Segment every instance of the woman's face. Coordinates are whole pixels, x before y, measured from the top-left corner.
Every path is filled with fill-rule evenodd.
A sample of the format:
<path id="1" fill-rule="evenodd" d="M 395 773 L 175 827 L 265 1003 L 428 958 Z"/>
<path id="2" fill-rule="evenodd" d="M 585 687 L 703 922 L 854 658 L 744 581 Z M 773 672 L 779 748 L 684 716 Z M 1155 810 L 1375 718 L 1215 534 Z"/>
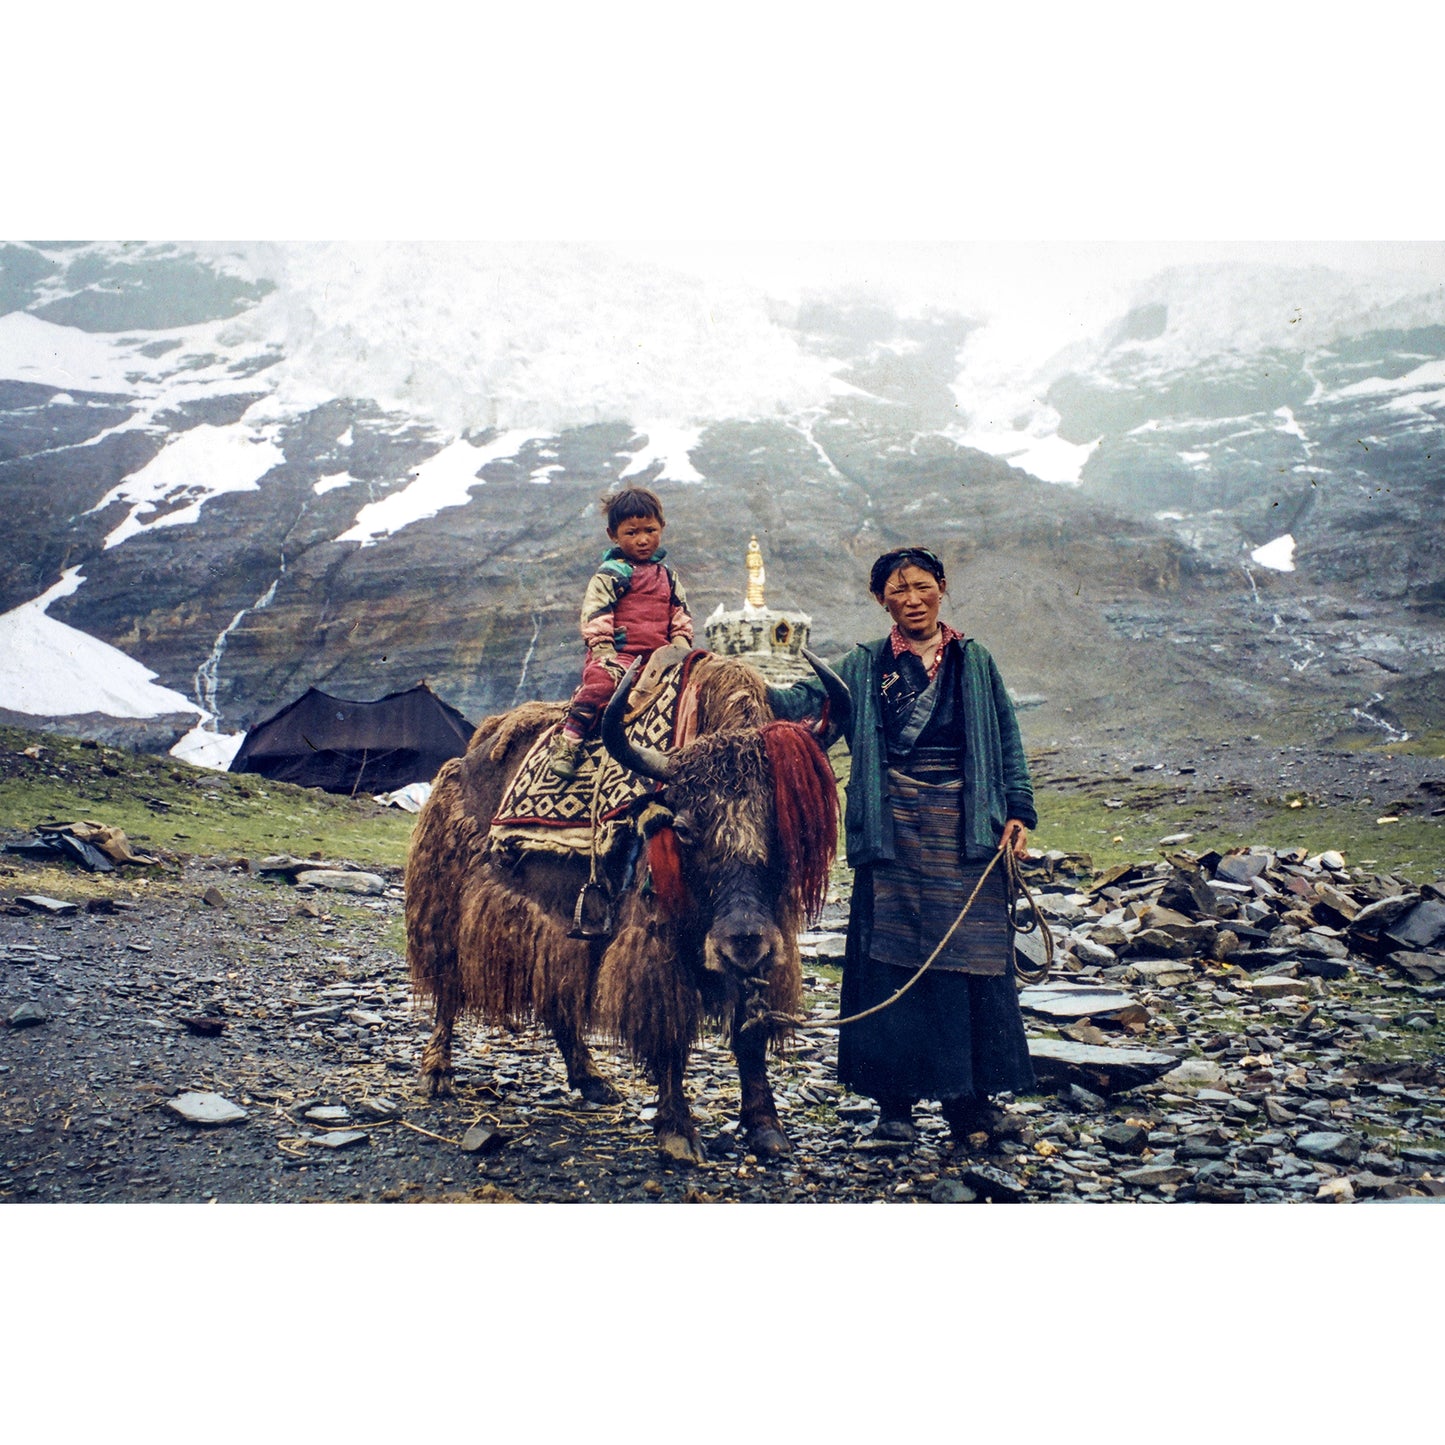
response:
<path id="1" fill-rule="evenodd" d="M 929 573 L 916 565 L 906 564 L 891 575 L 885 584 L 880 601 L 904 636 L 911 640 L 926 641 L 932 637 L 937 629 L 939 609 L 946 589 Z"/>

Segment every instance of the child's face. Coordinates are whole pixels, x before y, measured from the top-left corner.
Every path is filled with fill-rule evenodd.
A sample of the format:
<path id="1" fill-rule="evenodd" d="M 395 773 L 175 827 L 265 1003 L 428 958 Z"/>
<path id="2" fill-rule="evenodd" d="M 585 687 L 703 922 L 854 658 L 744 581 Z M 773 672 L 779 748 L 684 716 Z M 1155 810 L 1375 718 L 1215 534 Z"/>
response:
<path id="1" fill-rule="evenodd" d="M 664 526 L 663 521 L 655 517 L 628 518 L 617 525 L 615 530 L 609 529 L 608 535 L 627 560 L 636 563 L 648 562 L 660 545 Z"/>

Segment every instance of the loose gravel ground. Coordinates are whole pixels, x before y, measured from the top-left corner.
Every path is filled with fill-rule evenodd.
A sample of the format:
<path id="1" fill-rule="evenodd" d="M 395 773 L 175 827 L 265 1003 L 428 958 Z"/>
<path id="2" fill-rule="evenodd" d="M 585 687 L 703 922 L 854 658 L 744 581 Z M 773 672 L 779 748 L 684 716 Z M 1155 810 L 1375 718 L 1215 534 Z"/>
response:
<path id="1" fill-rule="evenodd" d="M 1409 986 L 1364 964 L 1346 981 L 1312 980 L 1301 994 L 1251 1001 L 1210 976 L 1140 992 L 1149 1021 L 1109 1041 L 1164 1049 L 1202 1064 L 1194 1086 L 1154 1084 L 1104 1098 L 1065 1080 L 1011 1106 L 1014 1134 L 989 1153 L 951 1154 L 935 1104 L 919 1109 L 920 1142 L 907 1149 L 872 1140 L 873 1106 L 835 1084 L 833 1031 L 815 1032 L 774 1064 L 773 1076 L 794 1156 L 766 1165 L 749 1156 L 734 1132 L 739 1092 L 729 1052 L 714 1040 L 695 1051 L 689 1078 L 709 1164 L 688 1169 L 662 1160 L 651 1143 L 651 1086 L 626 1060 L 602 1048 L 598 1061 L 624 1094 L 621 1105 L 592 1108 L 568 1089 L 560 1060 L 546 1036 L 469 1028 L 460 1038 L 457 1100 L 432 1104 L 418 1093 L 418 1063 L 430 1020 L 413 1005 L 398 944 L 402 899 L 396 872 L 380 898 L 306 890 L 254 875 L 234 860 L 208 859 L 96 877 L 7 860 L 0 875 L 0 1014 L 31 1006 L 45 1021 L 0 1028 L 0 1197 L 8 1201 L 195 1201 L 962 1202 L 997 1200 L 1293 1200 L 1428 1197 L 1445 1192 L 1445 1098 L 1436 1027 L 1439 990 Z M 169 1102 L 186 1093 L 220 1094 L 246 1114 L 234 1124 L 200 1125 L 179 1118 Z M 836 1013 L 836 974 L 815 964 L 808 973 L 811 1012 Z M 54 916 L 13 900 L 39 894 L 76 903 L 76 911 Z M 1335 1131 L 1356 1144 L 1301 1154 L 1298 1141 Z M 1131 1129 L 1146 1132 L 1148 1154 L 1122 1142 Z"/>

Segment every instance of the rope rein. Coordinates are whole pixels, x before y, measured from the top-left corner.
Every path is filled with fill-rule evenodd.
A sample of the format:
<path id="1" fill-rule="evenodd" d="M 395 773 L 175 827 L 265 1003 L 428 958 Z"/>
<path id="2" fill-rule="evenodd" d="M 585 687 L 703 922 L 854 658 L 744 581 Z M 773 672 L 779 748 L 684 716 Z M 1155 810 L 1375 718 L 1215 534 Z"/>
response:
<path id="1" fill-rule="evenodd" d="M 745 1029 L 764 1022 L 786 1025 L 799 1030 L 838 1028 L 858 1022 L 883 1011 L 897 1003 L 926 973 L 943 951 L 969 912 L 985 881 L 999 861 L 1003 858 L 1009 887 L 1009 920 L 1014 932 L 1027 933 L 1042 928 L 1044 963 L 1039 966 L 1020 966 L 1015 955 L 1014 972 L 1025 984 L 1037 984 L 1047 977 L 1053 963 L 1054 943 L 1051 931 L 1042 921 L 1036 902 L 1021 874 L 1017 858 L 1011 849 L 999 849 L 983 871 L 964 905 L 932 952 L 908 980 L 888 998 L 861 1012 L 845 1017 L 811 1020 L 777 1011 L 770 1011 L 743 1024 Z M 1027 900 L 1030 908 L 1030 922 L 1021 928 L 1015 921 L 1015 905 L 1020 891 Z"/>

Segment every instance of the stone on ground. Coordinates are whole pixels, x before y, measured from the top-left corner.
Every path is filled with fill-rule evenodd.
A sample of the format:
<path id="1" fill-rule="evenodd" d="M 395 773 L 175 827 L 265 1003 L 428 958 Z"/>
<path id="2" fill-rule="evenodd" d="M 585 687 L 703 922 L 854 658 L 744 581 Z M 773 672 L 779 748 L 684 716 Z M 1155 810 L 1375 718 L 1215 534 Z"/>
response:
<path id="1" fill-rule="evenodd" d="M 341 1130 L 324 1134 L 310 1136 L 307 1140 L 307 1144 L 335 1151 L 363 1144 L 369 1143 L 369 1134 L 362 1130 Z"/>
<path id="2" fill-rule="evenodd" d="M 249 1117 L 246 1111 L 217 1093 L 192 1091 L 184 1093 L 167 1101 L 167 1107 L 185 1121 L 200 1125 L 221 1125 L 241 1122 Z"/>
<path id="3" fill-rule="evenodd" d="M 308 885 L 326 890 L 377 896 L 384 894 L 388 886 L 386 880 L 375 874 L 358 871 L 322 869 L 310 869 L 295 875 L 295 882 L 299 885 Z"/>
<path id="4" fill-rule="evenodd" d="M 1045 1086 L 1075 1083 L 1105 1095 L 1151 1082 L 1177 1063 L 1174 1055 L 1146 1049 L 1097 1047 L 1065 1040 L 1030 1038 L 1029 1051 L 1039 1083 Z"/>

